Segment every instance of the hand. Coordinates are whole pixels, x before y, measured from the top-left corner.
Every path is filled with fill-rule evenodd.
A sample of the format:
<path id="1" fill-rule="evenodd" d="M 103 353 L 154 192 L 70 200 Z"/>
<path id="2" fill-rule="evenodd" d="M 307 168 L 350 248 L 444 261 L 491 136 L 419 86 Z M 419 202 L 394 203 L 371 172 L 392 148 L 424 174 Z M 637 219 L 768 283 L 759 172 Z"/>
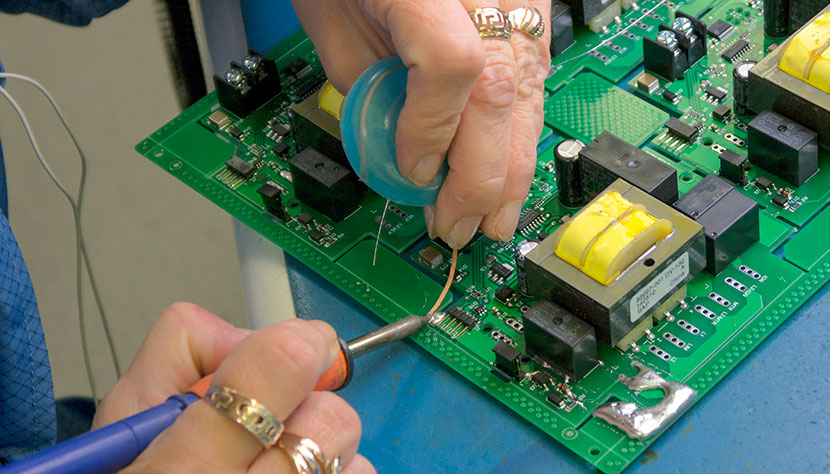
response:
<path id="1" fill-rule="evenodd" d="M 290 320 L 255 332 L 235 328 L 218 317 L 199 307 L 185 303 L 177 303 L 166 309 L 151 329 L 128 370 L 103 400 L 93 422 L 93 428 L 101 427 L 161 403 L 173 394 L 182 393 L 205 375 L 214 372 L 213 384 L 229 386 L 262 403 L 278 418 L 284 422 L 286 431 L 314 440 L 331 460 L 341 455 L 345 473 L 373 473 L 374 469 L 366 459 L 356 453 L 361 431 L 359 416 L 344 400 L 330 392 L 311 392 L 317 380 L 333 362 L 339 350 L 334 330 L 322 321 Z M 172 426 L 159 435 L 125 471 L 148 472 L 296 472 L 287 455 L 279 448 L 264 449 L 258 440 L 243 428 L 203 401 L 197 401 L 185 410 Z"/>
<path id="2" fill-rule="evenodd" d="M 550 64 L 548 27 L 542 40 L 536 40 L 516 31 L 510 41 L 480 38 L 467 12 L 478 7 L 497 6 L 507 11 L 524 6 L 536 6 L 549 23 L 550 2 L 543 0 L 316 0 L 292 0 L 297 14 L 318 52 L 329 79 L 344 94 L 364 69 L 383 57 L 398 55 L 409 69 L 406 101 L 399 119 L 396 141 L 398 164 L 403 176 L 422 186 L 432 181 L 446 155 L 450 169 L 434 208 L 425 208 L 425 217 L 431 237 L 439 236 L 454 248 L 460 248 L 470 240 L 479 226 L 489 238 L 507 241 L 512 237 L 535 170 L 537 143 L 543 127 L 543 90 Z"/>

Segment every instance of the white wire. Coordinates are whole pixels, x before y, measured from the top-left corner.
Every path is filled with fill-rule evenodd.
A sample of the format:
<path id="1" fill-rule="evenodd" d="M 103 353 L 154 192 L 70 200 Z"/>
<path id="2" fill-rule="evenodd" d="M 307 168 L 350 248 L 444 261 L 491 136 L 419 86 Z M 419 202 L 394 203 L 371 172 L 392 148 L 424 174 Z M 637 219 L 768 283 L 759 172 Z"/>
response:
<path id="1" fill-rule="evenodd" d="M 76 235 L 76 285 L 83 356 L 93 400 L 97 403 L 97 396 L 87 346 L 83 305 L 82 276 L 82 260 L 86 267 L 86 271 L 95 300 L 98 307 L 115 370 L 119 378 L 121 373 L 109 327 L 92 270 L 83 237 L 81 222 L 81 215 L 86 174 L 86 158 L 75 136 L 55 100 L 45 87 L 33 79 L 22 75 L 11 73 L 0 73 L 0 78 L 18 79 L 35 86 L 48 100 L 73 142 L 79 154 L 81 161 L 81 174 L 79 182 L 78 196 L 75 200 L 45 160 L 27 119 L 24 113 L 18 104 L 8 92 L 0 87 L 0 93 L 10 103 L 17 113 L 23 125 L 38 160 L 53 182 L 69 202 L 73 212 Z"/>

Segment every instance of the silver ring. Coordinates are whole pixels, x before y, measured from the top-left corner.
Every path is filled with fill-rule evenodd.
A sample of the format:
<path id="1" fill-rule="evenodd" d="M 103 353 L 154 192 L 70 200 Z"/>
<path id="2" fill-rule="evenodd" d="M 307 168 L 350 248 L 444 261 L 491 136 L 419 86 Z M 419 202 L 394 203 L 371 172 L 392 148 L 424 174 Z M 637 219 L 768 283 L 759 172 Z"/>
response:
<path id="1" fill-rule="evenodd" d="M 298 474 L 342 474 L 341 456 L 337 456 L 333 461 L 329 461 L 318 445 L 313 441 L 307 438 L 303 438 L 291 433 L 285 433 L 278 441 L 278 446 L 285 451 L 292 460 Z"/>
<path id="2" fill-rule="evenodd" d="M 541 13 L 536 7 L 521 7 L 511 11 L 508 16 L 513 27 L 514 31 L 520 31 L 537 40 L 543 36 L 545 31 L 545 24 Z"/>
<path id="3" fill-rule="evenodd" d="M 282 434 L 284 429 L 282 422 L 275 417 L 265 406 L 253 399 L 246 397 L 230 387 L 220 386 L 222 387 L 212 387 L 208 390 L 203 398 L 207 403 L 229 418 L 242 426 L 255 437 L 267 448 L 275 445 Z"/>
<path id="4" fill-rule="evenodd" d="M 506 12 L 500 8 L 492 7 L 484 7 L 467 11 L 477 29 L 481 38 L 492 38 L 509 40 L 513 32 L 513 26 Z"/>

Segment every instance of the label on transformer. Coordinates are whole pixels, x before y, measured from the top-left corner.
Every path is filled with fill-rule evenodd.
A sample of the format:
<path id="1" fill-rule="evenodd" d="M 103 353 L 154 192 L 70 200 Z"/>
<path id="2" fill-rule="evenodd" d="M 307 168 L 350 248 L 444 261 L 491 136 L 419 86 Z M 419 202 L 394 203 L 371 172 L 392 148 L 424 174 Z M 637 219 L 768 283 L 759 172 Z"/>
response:
<path id="1" fill-rule="evenodd" d="M 630 301 L 630 318 L 632 323 L 641 318 L 648 310 L 657 305 L 660 300 L 672 291 L 675 287 L 689 276 L 689 256 L 687 251 L 667 267 L 655 278 L 647 285 L 639 290 Z"/>

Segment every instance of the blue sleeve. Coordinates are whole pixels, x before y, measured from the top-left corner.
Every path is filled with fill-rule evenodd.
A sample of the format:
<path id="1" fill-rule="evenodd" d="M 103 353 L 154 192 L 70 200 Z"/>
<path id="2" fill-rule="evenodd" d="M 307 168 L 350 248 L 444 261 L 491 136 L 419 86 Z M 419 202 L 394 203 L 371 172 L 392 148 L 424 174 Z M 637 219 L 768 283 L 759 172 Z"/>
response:
<path id="1" fill-rule="evenodd" d="M 241 0 L 241 4 L 245 29 L 249 47 L 261 53 L 266 53 L 295 32 L 301 27 L 298 19 L 289 0 Z"/>
<path id="2" fill-rule="evenodd" d="M 13 14 L 29 13 L 44 17 L 54 21 L 74 26 L 84 26 L 89 24 L 92 19 L 100 17 L 124 5 L 128 0 L 64 0 L 60 1 L 26 0 L 0 0 L 0 11 Z"/>

